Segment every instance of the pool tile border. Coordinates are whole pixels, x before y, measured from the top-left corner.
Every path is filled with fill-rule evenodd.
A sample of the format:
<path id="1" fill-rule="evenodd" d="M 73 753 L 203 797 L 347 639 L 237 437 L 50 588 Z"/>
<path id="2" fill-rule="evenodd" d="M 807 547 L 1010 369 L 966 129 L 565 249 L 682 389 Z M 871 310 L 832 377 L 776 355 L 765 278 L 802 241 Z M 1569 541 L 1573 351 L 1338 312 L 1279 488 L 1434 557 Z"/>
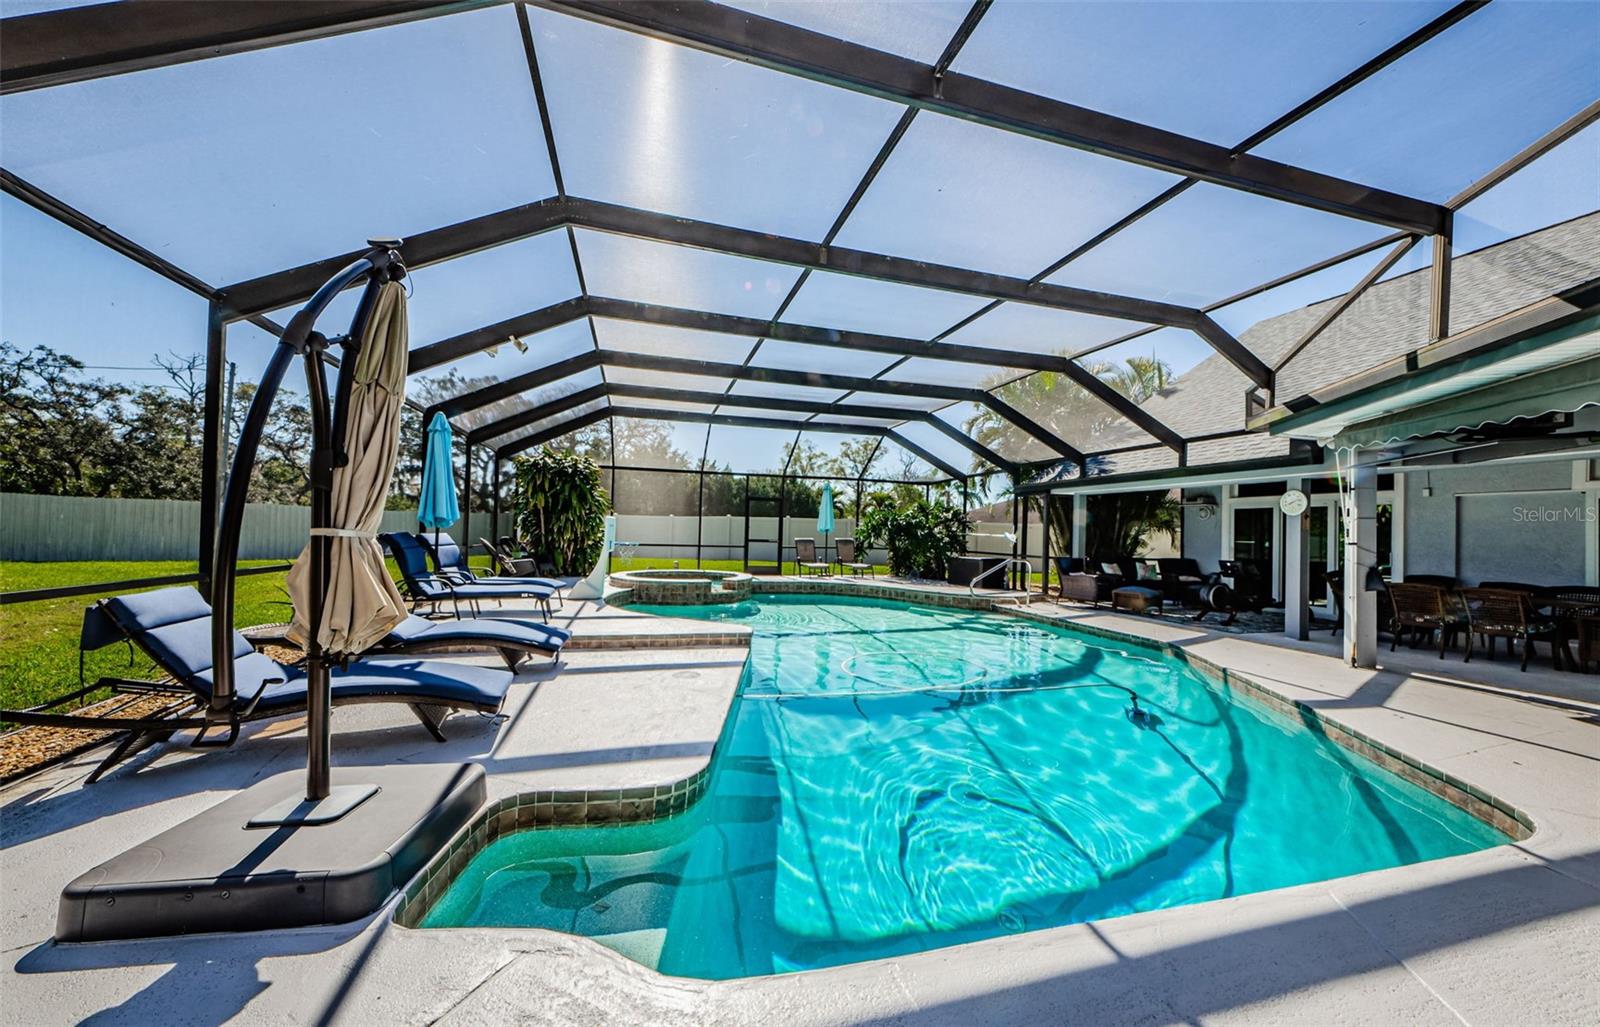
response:
<path id="1" fill-rule="evenodd" d="M 456 877 L 486 847 L 503 837 L 526 831 L 568 827 L 649 822 L 679 815 L 697 803 L 708 787 L 710 763 L 692 775 L 667 784 L 615 789 L 581 790 L 540 790 L 513 794 L 486 804 L 408 884 L 392 919 L 401 926 L 416 928 Z"/>

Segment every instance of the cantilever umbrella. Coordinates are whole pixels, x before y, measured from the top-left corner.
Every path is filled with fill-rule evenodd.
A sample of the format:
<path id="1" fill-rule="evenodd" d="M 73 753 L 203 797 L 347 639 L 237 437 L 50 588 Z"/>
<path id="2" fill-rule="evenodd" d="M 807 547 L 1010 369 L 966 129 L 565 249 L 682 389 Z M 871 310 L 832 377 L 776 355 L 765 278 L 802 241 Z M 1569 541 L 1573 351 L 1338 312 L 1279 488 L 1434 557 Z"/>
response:
<path id="1" fill-rule="evenodd" d="M 817 529 L 823 536 L 823 550 L 825 560 L 828 544 L 828 537 L 835 528 L 834 503 L 831 482 L 825 482 L 822 491 L 817 522 Z"/>
<path id="2" fill-rule="evenodd" d="M 419 500 L 418 521 L 423 527 L 434 529 L 436 547 L 439 532 L 452 525 L 460 516 L 454 480 L 452 452 L 453 435 L 450 423 L 442 412 L 436 412 L 427 428 L 427 441 Z"/>
<path id="3" fill-rule="evenodd" d="M 318 640 L 326 653 L 351 655 L 366 651 L 407 617 L 404 601 L 388 572 L 376 538 L 397 459 L 407 363 L 408 333 L 405 292 L 401 284 L 391 281 L 381 287 L 363 335 L 353 371 L 343 440 L 338 440 L 348 461 L 333 470 L 330 526 L 312 533 L 330 537 L 327 591 L 319 621 Z M 313 602 L 309 544 L 295 562 L 287 578 L 295 615 L 288 637 L 304 644 L 308 637 L 308 612 Z"/>

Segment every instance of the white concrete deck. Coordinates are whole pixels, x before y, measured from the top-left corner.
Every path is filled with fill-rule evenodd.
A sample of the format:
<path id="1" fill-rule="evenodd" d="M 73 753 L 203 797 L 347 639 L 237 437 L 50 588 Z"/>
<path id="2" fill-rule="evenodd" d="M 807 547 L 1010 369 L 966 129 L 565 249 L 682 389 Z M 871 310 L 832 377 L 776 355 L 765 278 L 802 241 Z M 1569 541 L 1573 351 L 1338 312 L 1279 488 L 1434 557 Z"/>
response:
<path id="1" fill-rule="evenodd" d="M 50 944 L 58 889 L 76 874 L 269 773 L 294 768 L 304 758 L 300 720 L 267 723 L 231 751 L 157 753 L 87 789 L 80 786 L 94 755 L 0 790 L 0 882 L 4 905 L 3 1019 L 15 1023 L 523 1023 L 582 1024 L 1089 1023 L 1595 1023 L 1600 1012 L 1600 707 L 1591 691 L 1575 696 L 1534 695 L 1512 665 L 1471 663 L 1402 650 L 1378 672 L 1353 671 L 1323 653 L 1328 644 L 1221 634 L 1082 608 L 1060 608 L 1060 617 L 1172 641 L 1509 800 L 1533 816 L 1538 831 L 1522 843 L 1418 865 L 822 971 L 724 983 L 664 978 L 586 939 L 535 930 L 417 931 L 396 927 L 387 910 L 360 924 L 302 931 L 66 946 Z M 531 788 L 604 787 L 674 778 L 705 764 L 745 658 L 740 648 L 568 652 L 559 670 L 534 670 L 515 688 L 505 724 L 453 717 L 445 746 L 430 741 L 402 707 L 343 708 L 335 714 L 335 762 L 474 759 L 487 767 L 494 796 Z M 641 614 L 568 606 L 575 629 L 627 624 Z"/>

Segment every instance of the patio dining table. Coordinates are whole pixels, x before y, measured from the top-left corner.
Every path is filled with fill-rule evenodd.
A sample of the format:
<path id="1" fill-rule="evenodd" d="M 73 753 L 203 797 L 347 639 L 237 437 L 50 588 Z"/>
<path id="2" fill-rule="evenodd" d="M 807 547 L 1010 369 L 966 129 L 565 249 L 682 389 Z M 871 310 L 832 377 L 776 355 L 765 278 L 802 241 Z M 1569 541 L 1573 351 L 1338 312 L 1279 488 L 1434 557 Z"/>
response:
<path id="1" fill-rule="evenodd" d="M 1552 647 L 1554 666 L 1558 669 L 1579 671 L 1583 670 L 1572 655 L 1569 645 L 1575 634 L 1575 623 L 1578 617 L 1600 613 L 1600 603 L 1590 599 L 1546 597 L 1536 595 L 1531 598 L 1531 604 L 1536 610 L 1549 611 L 1557 625 L 1556 641 Z"/>

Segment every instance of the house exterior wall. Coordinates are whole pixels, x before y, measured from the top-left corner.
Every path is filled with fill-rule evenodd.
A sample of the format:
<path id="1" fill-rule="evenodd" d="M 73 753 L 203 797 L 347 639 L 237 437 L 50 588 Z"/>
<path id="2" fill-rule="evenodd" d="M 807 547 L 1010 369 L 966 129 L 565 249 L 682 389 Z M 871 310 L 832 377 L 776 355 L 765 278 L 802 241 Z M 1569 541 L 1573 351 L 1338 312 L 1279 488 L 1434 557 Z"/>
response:
<path id="1" fill-rule="evenodd" d="M 1548 462 L 1409 472 L 1401 476 L 1405 487 L 1405 576 L 1425 573 L 1449 575 L 1470 586 L 1485 580 L 1524 581 L 1535 584 L 1571 584 L 1585 581 L 1585 553 L 1598 526 L 1591 519 L 1592 504 L 1582 490 L 1575 488 L 1573 465 L 1565 460 Z"/>

